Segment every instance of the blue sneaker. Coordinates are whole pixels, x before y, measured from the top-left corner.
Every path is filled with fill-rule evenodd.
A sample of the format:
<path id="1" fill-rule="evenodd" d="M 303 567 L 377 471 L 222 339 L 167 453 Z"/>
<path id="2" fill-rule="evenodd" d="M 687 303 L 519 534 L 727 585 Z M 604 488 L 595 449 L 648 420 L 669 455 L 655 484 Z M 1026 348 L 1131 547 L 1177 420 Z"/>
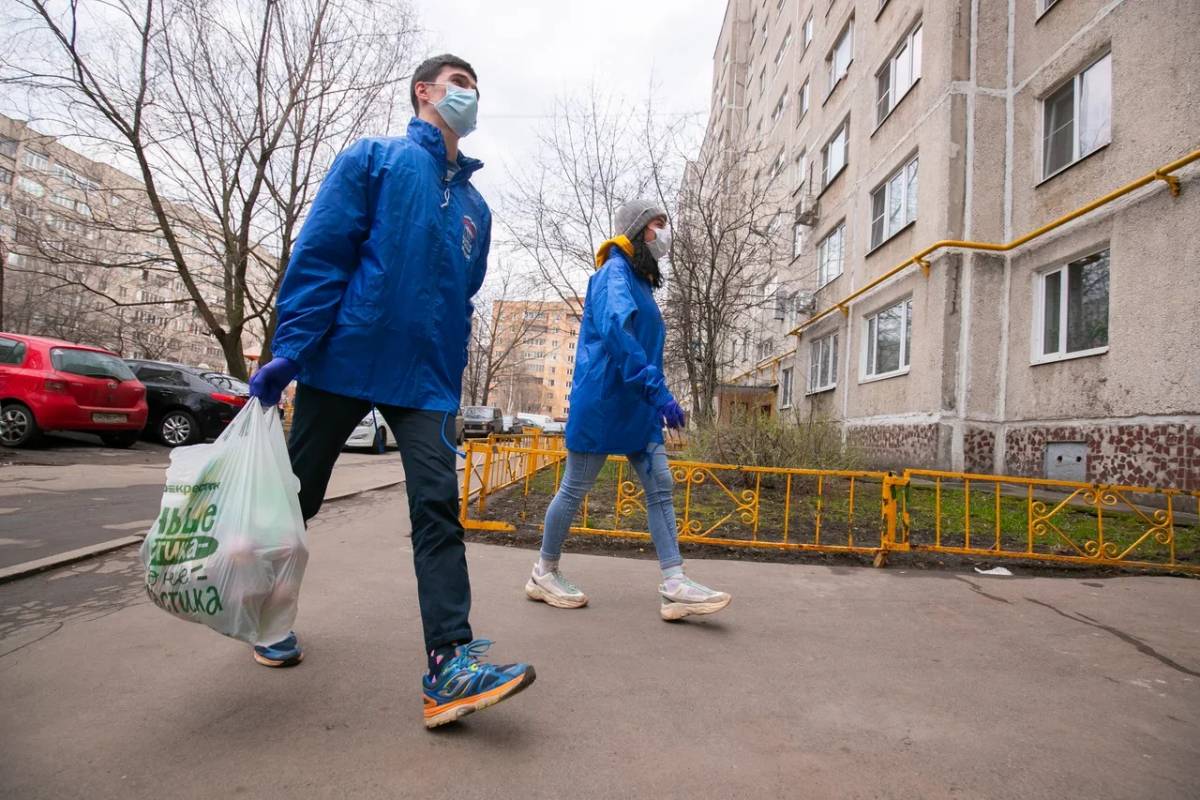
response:
<path id="1" fill-rule="evenodd" d="M 444 664 L 436 677 L 427 674 L 423 679 L 425 727 L 432 728 L 455 721 L 461 717 L 496 704 L 521 691 L 533 683 L 536 677 L 534 667 L 523 663 L 499 666 L 480 662 L 480 658 L 493 643 L 489 640 L 479 639 L 456 648 L 455 656 Z"/>
<path id="2" fill-rule="evenodd" d="M 303 659 L 303 652 L 299 645 L 297 635 L 291 631 L 286 638 L 270 646 L 254 646 L 253 653 L 255 661 L 262 665 L 275 668 L 289 667 L 299 664 Z"/>

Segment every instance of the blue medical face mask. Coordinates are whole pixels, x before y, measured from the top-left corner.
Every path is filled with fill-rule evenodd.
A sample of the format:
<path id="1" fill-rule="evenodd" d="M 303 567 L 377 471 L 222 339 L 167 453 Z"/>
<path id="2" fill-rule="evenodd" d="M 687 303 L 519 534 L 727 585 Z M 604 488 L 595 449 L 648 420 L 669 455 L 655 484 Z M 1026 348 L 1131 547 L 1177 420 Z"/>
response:
<path id="1" fill-rule="evenodd" d="M 460 137 L 465 137 L 475 130 L 478 110 L 478 95 L 474 90 L 466 89 L 450 83 L 441 84 L 445 86 L 445 96 L 435 104 L 435 108 L 452 131 Z"/>

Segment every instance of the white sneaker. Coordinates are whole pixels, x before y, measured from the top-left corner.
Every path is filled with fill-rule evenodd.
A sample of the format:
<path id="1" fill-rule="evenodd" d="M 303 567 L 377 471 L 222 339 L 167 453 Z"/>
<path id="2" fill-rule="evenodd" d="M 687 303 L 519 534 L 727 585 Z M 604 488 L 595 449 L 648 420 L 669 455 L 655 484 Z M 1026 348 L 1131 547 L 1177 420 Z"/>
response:
<path id="1" fill-rule="evenodd" d="M 658 587 L 662 601 L 660 612 L 662 619 L 669 621 L 675 621 L 690 615 L 702 615 L 715 613 L 728 606 L 732 598 L 728 593 L 715 591 L 681 575 L 669 578 Z"/>
<path id="2" fill-rule="evenodd" d="M 577 587 L 564 578 L 560 570 L 555 569 L 540 576 L 535 565 L 530 578 L 525 587 L 525 593 L 529 599 L 541 601 L 553 607 L 570 609 L 584 607 L 588 602 L 588 597 Z"/>

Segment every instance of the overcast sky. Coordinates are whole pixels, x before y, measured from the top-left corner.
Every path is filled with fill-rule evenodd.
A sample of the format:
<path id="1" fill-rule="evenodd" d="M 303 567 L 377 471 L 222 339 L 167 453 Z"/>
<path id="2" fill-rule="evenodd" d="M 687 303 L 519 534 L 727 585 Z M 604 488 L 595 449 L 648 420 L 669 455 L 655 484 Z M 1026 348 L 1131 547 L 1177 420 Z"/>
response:
<path id="1" fill-rule="evenodd" d="M 421 25 L 425 28 L 428 54 L 451 52 L 471 62 L 479 75 L 481 96 L 478 130 L 463 142 L 462 151 L 487 163 L 474 182 L 493 204 L 506 176 L 505 165 L 529 152 L 532 128 L 551 107 L 554 98 L 576 89 L 585 90 L 591 81 L 635 103 L 645 99 L 653 78 L 656 88 L 655 107 L 663 112 L 708 112 L 712 73 L 712 56 L 725 12 L 726 0 L 535 0 L 492 2 L 465 0 L 413 0 Z"/>

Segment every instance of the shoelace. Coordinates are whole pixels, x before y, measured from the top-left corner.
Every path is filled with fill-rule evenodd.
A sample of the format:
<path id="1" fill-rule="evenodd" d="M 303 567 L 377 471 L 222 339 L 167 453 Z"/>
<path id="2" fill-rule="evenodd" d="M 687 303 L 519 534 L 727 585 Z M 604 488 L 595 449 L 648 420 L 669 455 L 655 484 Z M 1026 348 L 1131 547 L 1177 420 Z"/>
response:
<path id="1" fill-rule="evenodd" d="M 561 585 L 566 588 L 569 593 L 580 593 L 580 590 L 572 583 L 564 577 L 560 571 L 556 569 L 551 572 L 552 577 Z"/>

